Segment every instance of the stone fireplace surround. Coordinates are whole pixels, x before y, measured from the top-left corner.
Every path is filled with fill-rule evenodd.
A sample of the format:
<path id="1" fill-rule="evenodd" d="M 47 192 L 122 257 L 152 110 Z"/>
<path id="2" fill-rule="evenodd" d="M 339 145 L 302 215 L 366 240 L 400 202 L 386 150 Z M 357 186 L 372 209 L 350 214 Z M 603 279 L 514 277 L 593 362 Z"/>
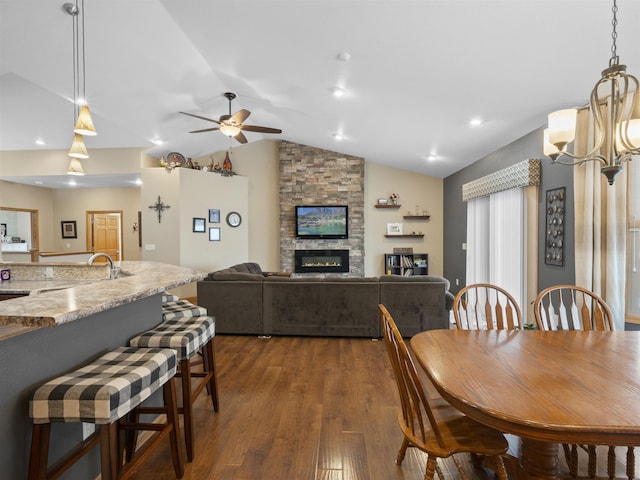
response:
<path id="1" fill-rule="evenodd" d="M 285 141 L 279 143 L 280 209 L 280 270 L 286 272 L 298 272 L 295 268 L 295 250 L 349 250 L 349 271 L 337 274 L 343 276 L 364 277 L 364 159 L 321 149 Z M 294 206 L 299 205 L 349 205 L 349 239 L 313 240 L 295 238 L 295 219 Z"/>

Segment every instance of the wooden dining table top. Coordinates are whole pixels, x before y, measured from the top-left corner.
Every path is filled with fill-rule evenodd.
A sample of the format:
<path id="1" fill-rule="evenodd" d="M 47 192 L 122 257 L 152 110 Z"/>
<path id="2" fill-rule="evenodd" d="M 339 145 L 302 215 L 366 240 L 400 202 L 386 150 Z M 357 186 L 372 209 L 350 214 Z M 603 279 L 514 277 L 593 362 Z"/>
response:
<path id="1" fill-rule="evenodd" d="M 504 432 L 543 442 L 582 443 L 620 445 L 640 445 L 640 331 L 484 331 L 432 330 L 415 335 L 410 342 L 414 355 L 442 396 L 455 407 L 472 418 Z"/>

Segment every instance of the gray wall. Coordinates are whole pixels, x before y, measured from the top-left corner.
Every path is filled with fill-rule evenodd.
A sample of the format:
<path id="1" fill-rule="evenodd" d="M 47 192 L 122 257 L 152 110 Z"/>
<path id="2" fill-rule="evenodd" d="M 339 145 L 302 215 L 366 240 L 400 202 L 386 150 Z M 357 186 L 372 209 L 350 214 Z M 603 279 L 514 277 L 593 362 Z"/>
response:
<path id="1" fill-rule="evenodd" d="M 567 283 L 572 285 L 575 281 L 574 234 L 573 168 L 559 165 L 552 165 L 542 152 L 542 127 L 524 136 L 510 144 L 480 159 L 471 165 L 446 178 L 444 182 L 444 276 L 451 281 L 451 290 L 454 294 L 465 285 L 466 271 L 466 256 L 461 244 L 466 242 L 466 204 L 462 200 L 462 185 L 466 183 L 530 158 L 542 159 L 542 181 L 539 192 L 538 205 L 538 292 L 548 286 Z M 564 266 L 545 265 L 544 260 L 545 234 L 545 191 L 566 186 L 565 244 L 564 257 Z M 458 278 L 460 285 L 455 285 Z"/>

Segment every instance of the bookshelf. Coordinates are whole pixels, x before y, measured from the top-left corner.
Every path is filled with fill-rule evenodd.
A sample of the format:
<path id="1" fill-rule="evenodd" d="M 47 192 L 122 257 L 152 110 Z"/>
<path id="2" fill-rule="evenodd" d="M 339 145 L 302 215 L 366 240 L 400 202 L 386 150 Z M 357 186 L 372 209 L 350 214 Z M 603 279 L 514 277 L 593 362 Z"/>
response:
<path id="1" fill-rule="evenodd" d="M 412 254 L 385 254 L 384 257 L 385 273 L 388 275 L 401 275 L 405 276 L 420 275 L 428 275 L 428 254 L 424 253 L 414 253 Z"/>

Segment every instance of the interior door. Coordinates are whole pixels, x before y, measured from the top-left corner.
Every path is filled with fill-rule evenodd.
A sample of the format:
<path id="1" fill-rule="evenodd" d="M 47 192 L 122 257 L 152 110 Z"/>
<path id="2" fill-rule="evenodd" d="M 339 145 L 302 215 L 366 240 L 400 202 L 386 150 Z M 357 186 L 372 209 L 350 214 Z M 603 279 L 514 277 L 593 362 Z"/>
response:
<path id="1" fill-rule="evenodd" d="M 106 253 L 115 261 L 121 260 L 121 212 L 86 212 L 90 218 L 91 231 L 90 236 L 90 249 L 97 253 Z M 99 259 L 95 261 L 106 261 L 106 259 Z"/>

